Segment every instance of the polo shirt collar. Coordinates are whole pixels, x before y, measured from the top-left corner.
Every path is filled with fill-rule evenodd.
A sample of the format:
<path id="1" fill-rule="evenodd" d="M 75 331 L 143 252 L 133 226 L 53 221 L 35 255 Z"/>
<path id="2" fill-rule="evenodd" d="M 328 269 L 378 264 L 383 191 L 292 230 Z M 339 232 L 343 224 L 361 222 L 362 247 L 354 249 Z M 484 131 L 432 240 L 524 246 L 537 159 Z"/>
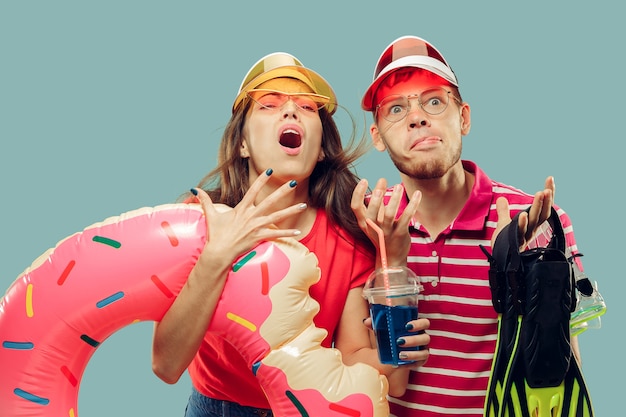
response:
<path id="1" fill-rule="evenodd" d="M 451 225 L 451 230 L 482 230 L 490 210 L 493 190 L 492 181 L 481 168 L 478 167 L 474 162 L 467 160 L 462 160 L 463 168 L 474 175 L 475 180 L 469 197 L 461 211 Z M 397 216 L 401 216 L 409 202 L 408 196 L 405 192 L 399 204 L 398 212 Z M 409 226 L 416 229 L 420 229 L 421 224 L 411 219 Z"/>

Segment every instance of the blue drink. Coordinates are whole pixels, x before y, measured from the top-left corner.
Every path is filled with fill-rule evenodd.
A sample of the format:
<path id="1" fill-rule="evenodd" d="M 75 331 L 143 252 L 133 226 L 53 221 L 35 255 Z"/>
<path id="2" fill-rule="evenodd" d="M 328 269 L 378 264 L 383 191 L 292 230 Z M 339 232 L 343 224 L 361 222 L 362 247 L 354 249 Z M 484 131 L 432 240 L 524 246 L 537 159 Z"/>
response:
<path id="1" fill-rule="evenodd" d="M 396 366 L 414 363 L 414 360 L 400 360 L 399 351 L 418 351 L 421 347 L 410 347 L 398 346 L 396 342 L 398 338 L 418 333 L 406 331 L 406 325 L 409 321 L 416 320 L 418 316 L 418 295 L 422 289 L 418 278 L 409 268 L 402 266 L 390 266 L 373 271 L 368 278 L 363 290 L 363 296 L 369 303 L 373 329 L 376 336 L 380 362 Z"/>
<path id="2" fill-rule="evenodd" d="M 400 305 L 392 306 L 380 304 L 370 304 L 370 312 L 373 322 L 372 326 L 376 336 L 380 362 L 397 366 L 416 362 L 411 360 L 401 360 L 398 356 L 399 351 L 417 351 L 421 347 L 402 347 L 397 345 L 396 340 L 400 337 L 411 335 L 411 332 L 407 331 L 405 326 L 409 321 L 417 319 L 418 313 L 417 305 Z"/>

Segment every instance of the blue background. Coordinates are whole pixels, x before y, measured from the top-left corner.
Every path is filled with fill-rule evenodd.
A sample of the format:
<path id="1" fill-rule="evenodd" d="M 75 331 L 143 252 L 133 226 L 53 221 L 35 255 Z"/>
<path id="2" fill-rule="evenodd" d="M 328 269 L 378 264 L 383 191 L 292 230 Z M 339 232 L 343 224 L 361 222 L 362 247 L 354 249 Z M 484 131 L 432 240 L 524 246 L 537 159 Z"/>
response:
<path id="1" fill-rule="evenodd" d="M 599 416 L 618 415 L 621 402 L 621 384 L 609 383 L 624 374 L 624 361 L 617 329 L 624 316 L 623 250 L 620 244 L 623 177 L 625 88 L 623 81 L 625 31 L 619 2 L 481 2 L 392 1 L 381 10 L 382 2 L 317 1 L 313 3 L 299 2 L 113 1 L 0 1 L 0 295 L 36 257 L 65 237 L 107 217 L 142 207 L 172 202 L 215 165 L 217 144 L 230 113 L 230 106 L 245 72 L 260 57 L 273 51 L 289 51 L 330 80 L 342 104 L 356 117 L 360 136 L 371 119 L 358 108 L 361 95 L 371 79 L 375 61 L 386 46 L 399 35 L 415 34 L 433 42 L 449 61 L 460 79 L 462 96 L 472 105 L 472 132 L 464 139 L 464 157 L 478 162 L 492 178 L 532 192 L 540 189 L 546 176 L 555 175 L 557 187 L 556 202 L 570 214 L 588 275 L 598 281 L 609 308 L 600 328 L 580 335 L 584 372 Z M 150 363 L 152 323 L 143 322 L 115 332 L 96 352 L 85 370 L 79 398 L 79 415 L 88 417 L 151 415 L 182 416 L 190 387 L 186 374 L 176 386 L 165 385 L 152 374 Z M 383 175 L 394 183 L 398 178 L 386 155 L 372 150 L 357 167 L 359 175 L 373 181 Z M 345 137 L 350 128 L 345 110 L 338 113 Z"/>

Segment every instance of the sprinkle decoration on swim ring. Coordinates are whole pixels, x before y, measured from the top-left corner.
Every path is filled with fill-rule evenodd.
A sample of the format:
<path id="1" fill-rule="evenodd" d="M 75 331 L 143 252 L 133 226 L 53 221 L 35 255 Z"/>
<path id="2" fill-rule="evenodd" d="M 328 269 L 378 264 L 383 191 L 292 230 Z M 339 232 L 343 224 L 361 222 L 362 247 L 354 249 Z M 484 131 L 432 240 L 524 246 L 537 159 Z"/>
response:
<path id="1" fill-rule="evenodd" d="M 135 210 L 105 220 L 66 238 L 40 256 L 11 285 L 0 302 L 0 417 L 78 417 L 77 403 L 81 378 L 89 360 L 99 346 L 116 331 L 137 321 L 159 321 L 180 292 L 206 241 L 206 224 L 202 210 L 198 204 L 169 204 Z M 389 412 L 386 396 L 388 388 L 387 380 L 373 368 L 363 364 L 344 366 L 339 351 L 320 346 L 327 332 L 314 326 L 313 318 L 320 308 L 307 291 L 319 278 L 317 258 L 293 238 L 262 243 L 234 262 L 209 330 L 225 338 L 239 350 L 262 387 L 277 417 L 330 416 L 387 417 Z"/>

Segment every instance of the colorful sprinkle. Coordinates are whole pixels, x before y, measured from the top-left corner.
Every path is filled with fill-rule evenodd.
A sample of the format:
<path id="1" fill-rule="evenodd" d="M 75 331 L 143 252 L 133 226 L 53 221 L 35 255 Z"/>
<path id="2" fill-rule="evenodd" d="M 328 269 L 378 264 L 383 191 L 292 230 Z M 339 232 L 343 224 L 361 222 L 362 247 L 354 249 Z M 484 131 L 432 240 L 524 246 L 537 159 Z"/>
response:
<path id="1" fill-rule="evenodd" d="M 177 238 L 175 233 L 169 222 L 165 221 L 164 220 L 161 224 L 162 229 L 163 229 L 167 236 L 169 240 L 171 245 L 175 247 L 178 246 L 179 242 L 178 238 Z"/>
<path id="2" fill-rule="evenodd" d="M 70 371 L 68 367 L 64 365 L 60 369 L 62 373 L 70 383 L 71 385 L 75 387 L 78 385 L 78 381 L 74 374 Z"/>
<path id="3" fill-rule="evenodd" d="M 34 344 L 31 342 L 20 342 L 4 341 L 2 344 L 3 348 L 9 349 L 22 350 L 30 350 L 34 348 Z"/>
<path id="4" fill-rule="evenodd" d="M 99 308 L 103 308 L 116 301 L 124 297 L 124 292 L 120 291 L 102 300 L 97 302 L 96 305 Z"/>
<path id="5" fill-rule="evenodd" d="M 263 362 L 259 361 L 253 364 L 251 369 L 254 375 L 256 376 L 257 373 L 259 368 L 261 367 L 262 363 Z"/>
<path id="6" fill-rule="evenodd" d="M 75 412 L 73 408 L 70 408 L 68 416 L 71 417 L 75 417 Z"/>
<path id="7" fill-rule="evenodd" d="M 304 407 L 297 399 L 293 393 L 287 389 L 286 394 L 286 395 L 291 401 L 299 412 L 300 412 L 302 417 L 309 417 L 308 413 Z"/>
<path id="8" fill-rule="evenodd" d="M 95 348 L 97 348 L 99 345 L 101 343 L 92 338 L 84 334 L 80 336 L 81 340 L 82 340 L 91 346 Z"/>
<path id="9" fill-rule="evenodd" d="M 67 265 L 61 275 L 57 281 L 57 283 L 59 286 L 63 285 L 76 263 L 74 259 L 67 264 Z"/>
<path id="10" fill-rule="evenodd" d="M 267 262 L 262 262 L 261 265 L 261 286 L 262 284 L 261 293 L 266 296 L 269 292 L 269 271 Z"/>
<path id="11" fill-rule="evenodd" d="M 26 400 L 42 405 L 48 405 L 50 401 L 50 400 L 45 398 L 34 395 L 28 392 L 18 388 L 16 388 L 15 390 L 14 388 L 14 393 L 18 396 Z"/>
<path id="12" fill-rule="evenodd" d="M 235 313 L 228 312 L 226 315 L 228 319 L 232 320 L 232 321 L 241 325 L 249 330 L 253 332 L 257 329 L 256 325 L 249 321 L 239 316 L 234 314 Z"/>
<path id="13" fill-rule="evenodd" d="M 357 410 L 343 406 L 340 405 L 335 403 L 330 403 L 329 405 L 329 409 L 336 412 L 352 417 L 358 417 L 362 414 Z"/>
<path id="14" fill-rule="evenodd" d="M 33 303 L 33 285 L 32 283 L 27 285 L 26 292 L 26 313 L 27 317 L 31 318 L 34 316 Z"/>
<path id="15" fill-rule="evenodd" d="M 233 266 L 233 271 L 236 272 L 240 269 L 251 259 L 256 255 L 256 251 L 251 251 L 238 262 Z"/>
<path id="16" fill-rule="evenodd" d="M 156 275 L 152 275 L 151 280 L 156 286 L 166 297 L 171 298 L 175 295 L 169 290 L 169 289 Z"/>
<path id="17" fill-rule="evenodd" d="M 117 249 L 121 247 L 121 243 L 115 240 L 100 236 L 95 236 L 91 239 L 95 242 L 104 244 L 112 247 Z"/>

